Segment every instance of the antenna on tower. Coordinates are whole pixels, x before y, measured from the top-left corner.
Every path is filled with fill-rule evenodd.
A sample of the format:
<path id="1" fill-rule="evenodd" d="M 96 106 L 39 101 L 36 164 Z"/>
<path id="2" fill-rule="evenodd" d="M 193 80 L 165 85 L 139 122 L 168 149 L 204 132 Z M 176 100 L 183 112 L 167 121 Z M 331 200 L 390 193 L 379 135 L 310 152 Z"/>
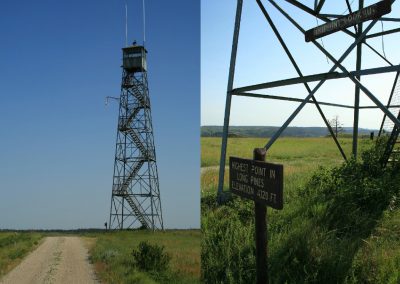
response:
<path id="1" fill-rule="evenodd" d="M 143 46 L 145 46 L 145 40 L 146 42 L 145 35 L 145 0 L 142 0 L 143 14 Z"/>
<path id="2" fill-rule="evenodd" d="M 128 7 L 127 0 L 125 0 L 125 45 L 127 48 L 128 44 Z M 142 0 L 142 10 L 143 28 L 143 46 L 145 46 L 146 38 L 146 27 L 145 8 L 145 0 Z"/>
<path id="3" fill-rule="evenodd" d="M 125 17 L 126 15 L 125 19 L 126 17 L 125 21 L 126 19 L 125 28 L 125 45 L 127 48 L 128 44 L 128 15 L 127 0 L 125 2 Z"/>
<path id="4" fill-rule="evenodd" d="M 108 106 L 110 98 L 111 99 L 118 101 L 120 100 L 120 98 L 111 96 L 106 96 L 105 99 L 105 106 Z"/>

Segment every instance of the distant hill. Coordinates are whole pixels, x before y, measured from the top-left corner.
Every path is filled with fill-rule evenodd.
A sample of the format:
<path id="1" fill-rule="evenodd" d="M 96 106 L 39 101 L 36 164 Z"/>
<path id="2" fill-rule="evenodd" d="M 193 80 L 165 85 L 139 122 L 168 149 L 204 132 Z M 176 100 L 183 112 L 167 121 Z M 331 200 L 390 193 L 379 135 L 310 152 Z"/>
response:
<path id="1" fill-rule="evenodd" d="M 229 131 L 229 137 L 270 137 L 280 128 L 273 126 L 230 126 Z M 326 127 L 289 127 L 282 133 L 282 137 L 321 137 L 326 136 L 329 134 Z M 201 137 L 222 137 L 222 126 L 201 126 Z M 359 135 L 368 135 L 372 132 L 375 132 L 376 135 L 379 130 L 359 128 Z M 351 127 L 343 127 L 343 134 L 347 136 L 352 134 L 353 128 Z"/>

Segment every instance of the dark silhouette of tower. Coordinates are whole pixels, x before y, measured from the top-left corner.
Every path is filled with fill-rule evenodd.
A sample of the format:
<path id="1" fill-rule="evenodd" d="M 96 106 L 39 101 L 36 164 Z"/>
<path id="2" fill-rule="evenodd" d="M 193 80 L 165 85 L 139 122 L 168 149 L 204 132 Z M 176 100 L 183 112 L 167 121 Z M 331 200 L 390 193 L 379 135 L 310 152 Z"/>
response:
<path id="1" fill-rule="evenodd" d="M 155 149 L 153 135 L 150 101 L 148 88 L 147 75 L 146 48 L 135 43 L 131 46 L 123 48 L 123 67 L 118 124 L 111 203 L 109 229 L 141 228 L 152 229 L 163 229 L 163 223 Z"/>

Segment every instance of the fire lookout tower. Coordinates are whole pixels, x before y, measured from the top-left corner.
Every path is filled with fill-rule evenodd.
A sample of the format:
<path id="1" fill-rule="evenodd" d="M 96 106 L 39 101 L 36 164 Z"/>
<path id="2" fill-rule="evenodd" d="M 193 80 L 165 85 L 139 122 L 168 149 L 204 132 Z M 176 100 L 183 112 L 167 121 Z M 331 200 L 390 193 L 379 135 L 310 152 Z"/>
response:
<path id="1" fill-rule="evenodd" d="M 119 114 L 116 145 L 110 214 L 109 229 L 142 228 L 155 230 L 163 228 L 163 223 L 155 149 L 153 135 L 150 101 L 148 88 L 146 55 L 147 51 L 144 46 L 134 44 L 122 49 L 123 55 L 121 94 L 119 100 Z"/>

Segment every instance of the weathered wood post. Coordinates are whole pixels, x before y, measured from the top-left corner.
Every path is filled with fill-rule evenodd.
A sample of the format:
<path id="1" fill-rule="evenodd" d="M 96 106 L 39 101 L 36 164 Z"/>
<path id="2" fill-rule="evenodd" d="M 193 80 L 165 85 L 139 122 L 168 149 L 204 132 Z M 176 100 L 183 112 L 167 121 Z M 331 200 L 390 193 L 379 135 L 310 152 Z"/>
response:
<path id="1" fill-rule="evenodd" d="M 268 244 L 267 243 L 267 210 L 266 205 L 254 201 L 255 205 L 255 226 L 256 248 L 256 256 L 257 278 L 257 284 L 262 284 L 269 283 L 268 275 L 267 256 L 268 252 L 267 251 Z M 256 161 L 260 161 L 265 162 L 266 156 L 266 152 L 265 148 L 255 148 L 253 152 L 253 159 Z"/>
<path id="2" fill-rule="evenodd" d="M 283 165 L 270 163 L 265 162 L 266 148 L 256 148 L 253 152 L 253 159 L 246 159 L 235 157 L 230 157 L 229 162 L 229 185 L 231 192 L 244 198 L 253 200 L 255 203 L 255 224 L 256 258 L 257 284 L 264 284 L 269 282 L 268 274 L 267 255 L 267 210 L 266 205 L 278 210 L 283 210 Z"/>

